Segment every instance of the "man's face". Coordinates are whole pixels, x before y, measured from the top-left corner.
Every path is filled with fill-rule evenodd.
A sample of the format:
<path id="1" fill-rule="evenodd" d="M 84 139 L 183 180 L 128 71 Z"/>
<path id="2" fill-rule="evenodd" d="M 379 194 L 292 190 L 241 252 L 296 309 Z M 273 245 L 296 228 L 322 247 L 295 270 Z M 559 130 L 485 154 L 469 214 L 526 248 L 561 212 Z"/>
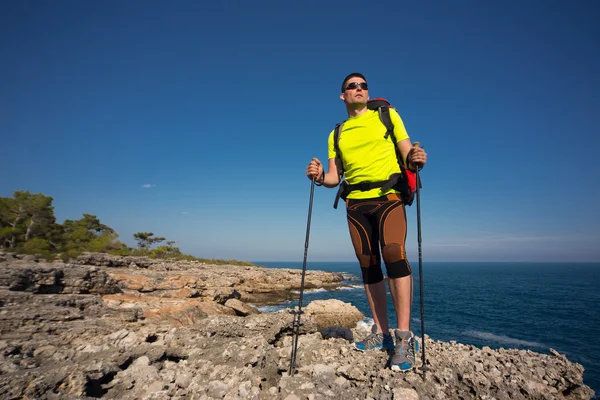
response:
<path id="1" fill-rule="evenodd" d="M 366 104 L 369 98 L 368 93 L 368 87 L 364 79 L 357 77 L 352 77 L 346 83 L 344 88 L 344 92 L 339 96 L 347 105 L 356 104 Z"/>

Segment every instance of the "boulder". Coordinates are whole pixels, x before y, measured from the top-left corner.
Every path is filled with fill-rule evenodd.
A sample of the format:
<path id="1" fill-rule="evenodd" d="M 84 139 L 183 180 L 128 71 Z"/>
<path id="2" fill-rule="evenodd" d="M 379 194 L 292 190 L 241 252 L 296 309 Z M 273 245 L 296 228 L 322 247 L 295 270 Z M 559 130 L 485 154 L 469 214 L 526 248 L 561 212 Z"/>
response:
<path id="1" fill-rule="evenodd" d="M 316 323 L 319 330 L 326 328 L 336 326 L 349 329 L 356 327 L 357 323 L 366 317 L 354 306 L 336 299 L 331 299 L 329 300 L 314 300 L 304 309 L 305 313 L 311 317 Z"/>
<path id="2" fill-rule="evenodd" d="M 257 309 L 237 299 L 228 299 L 224 305 L 234 310 L 237 315 L 242 316 L 246 316 L 261 313 Z"/>

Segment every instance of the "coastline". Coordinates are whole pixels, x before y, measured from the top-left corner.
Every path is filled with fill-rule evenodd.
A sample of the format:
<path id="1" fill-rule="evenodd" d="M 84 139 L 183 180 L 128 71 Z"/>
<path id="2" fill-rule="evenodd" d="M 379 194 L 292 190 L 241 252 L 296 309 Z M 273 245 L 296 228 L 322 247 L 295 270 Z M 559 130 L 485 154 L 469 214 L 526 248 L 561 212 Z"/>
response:
<path id="1" fill-rule="evenodd" d="M 356 323 L 365 316 L 347 303 L 330 301 L 315 308 L 315 301 L 305 307 L 312 310 L 303 315 L 298 348 L 299 371 L 293 377 L 287 374 L 292 339 L 291 330 L 292 316 L 289 309 L 271 313 L 260 313 L 243 299 L 262 297 L 270 289 L 290 292 L 296 289 L 287 281 L 297 279 L 298 271 L 263 272 L 253 268 L 186 264 L 96 255 L 70 263 L 48 263 L 27 259 L 0 260 L 0 323 L 0 397 L 5 398 L 141 398 L 254 398 L 301 399 L 334 398 L 444 398 L 482 396 L 501 398 L 512 393 L 514 398 L 591 398 L 593 391 L 583 383 L 583 368 L 557 352 L 547 355 L 521 350 L 499 350 L 425 339 L 430 370 L 425 381 L 417 369 L 405 374 L 394 373 L 385 368 L 387 354 L 379 352 L 365 354 L 350 350 L 349 338 L 359 339 L 368 332 Z M 333 273 L 312 275 L 314 287 L 339 286 Z M 276 283 L 273 272 L 281 279 Z"/>
<path id="2" fill-rule="evenodd" d="M 569 360 L 582 364 L 585 368 L 584 380 L 598 393 L 600 389 L 600 347 L 594 339 L 600 334 L 600 326 L 588 322 L 600 319 L 600 312 L 594 305 L 600 303 L 600 293 L 596 289 L 600 282 L 600 263 L 529 262 L 424 262 L 425 318 L 425 332 L 437 340 L 475 345 L 479 348 L 531 350 L 547 355 L 551 347 L 568 356 Z M 308 294 L 304 300 L 335 298 L 354 304 L 367 316 L 370 312 L 363 289 L 356 292 L 338 292 Z M 323 268 L 328 271 L 345 271 L 359 275 L 357 262 L 336 262 L 307 262 L 307 269 Z M 412 322 L 415 333 L 420 336 L 420 309 L 419 276 L 415 273 L 415 295 L 412 313 Z M 267 267 L 278 265 L 288 267 L 295 264 L 301 268 L 302 262 L 263 263 Z M 387 309 L 391 327 L 395 326 L 395 313 L 390 303 Z"/>

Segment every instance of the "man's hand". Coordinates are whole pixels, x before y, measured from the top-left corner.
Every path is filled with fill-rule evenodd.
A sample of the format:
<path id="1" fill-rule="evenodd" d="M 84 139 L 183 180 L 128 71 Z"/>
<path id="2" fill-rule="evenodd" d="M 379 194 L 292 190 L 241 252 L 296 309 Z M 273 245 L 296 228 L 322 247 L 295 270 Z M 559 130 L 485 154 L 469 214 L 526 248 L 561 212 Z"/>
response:
<path id="1" fill-rule="evenodd" d="M 322 180 L 321 176 L 322 177 L 324 173 L 323 167 L 321 163 L 317 158 L 313 158 L 308 165 L 306 169 L 306 175 L 311 181 L 314 177 L 317 180 Z"/>
<path id="2" fill-rule="evenodd" d="M 427 155 L 423 148 L 421 148 L 418 142 L 415 142 L 410 152 L 409 162 L 420 169 L 421 168 L 426 164 L 427 159 Z"/>

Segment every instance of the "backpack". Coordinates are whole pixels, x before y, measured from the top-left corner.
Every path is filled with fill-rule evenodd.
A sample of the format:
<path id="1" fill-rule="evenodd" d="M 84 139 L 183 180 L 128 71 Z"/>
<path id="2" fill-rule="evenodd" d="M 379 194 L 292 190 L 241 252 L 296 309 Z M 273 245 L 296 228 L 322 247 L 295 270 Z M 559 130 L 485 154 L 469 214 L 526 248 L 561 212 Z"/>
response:
<path id="1" fill-rule="evenodd" d="M 414 198 L 417 184 L 416 173 L 412 171 L 405 166 L 400 153 L 397 147 L 394 131 L 394 126 L 391 120 L 390 113 L 391 104 L 386 100 L 382 98 L 375 98 L 367 102 L 367 108 L 370 110 L 377 110 L 379 114 L 379 118 L 386 128 L 385 140 L 391 136 L 400 169 L 400 174 L 393 174 L 387 181 L 371 182 L 362 182 L 350 185 L 346 180 L 342 181 L 334 202 L 334 208 L 337 208 L 339 198 L 345 199 L 350 192 L 354 190 L 366 191 L 376 188 L 381 188 L 383 192 L 392 189 L 399 190 L 404 205 L 412 205 Z M 339 142 L 344 122 L 336 124 L 334 132 L 334 146 L 341 165 L 341 153 L 339 146 Z M 340 176 L 344 175 L 343 164 L 341 166 Z M 421 188 L 421 184 L 419 180 L 419 188 Z"/>

